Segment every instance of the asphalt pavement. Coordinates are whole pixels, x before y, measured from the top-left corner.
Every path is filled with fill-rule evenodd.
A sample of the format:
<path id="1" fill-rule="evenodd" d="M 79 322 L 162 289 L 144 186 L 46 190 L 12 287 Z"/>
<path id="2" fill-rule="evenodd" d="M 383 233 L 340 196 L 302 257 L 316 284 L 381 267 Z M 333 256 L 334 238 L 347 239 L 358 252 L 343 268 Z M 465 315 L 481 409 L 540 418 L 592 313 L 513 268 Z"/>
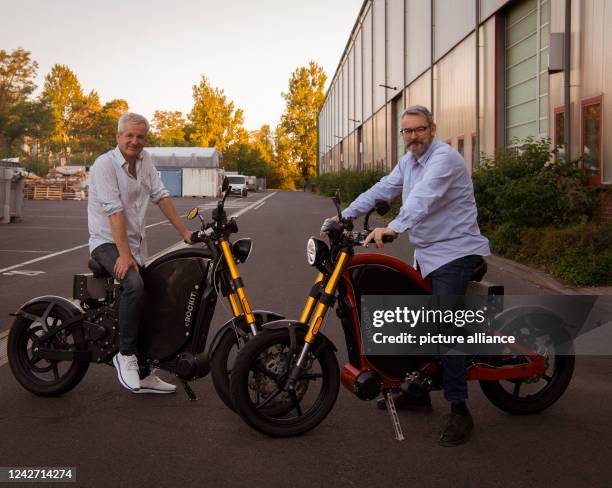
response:
<path id="1" fill-rule="evenodd" d="M 133 395 L 119 385 L 112 367 L 93 365 L 80 385 L 62 397 L 49 399 L 33 396 L 18 385 L 7 366 L 0 366 L 0 466 L 76 466 L 77 486 L 92 487 L 124 486 L 137 487 L 347 486 L 542 487 L 612 487 L 609 463 L 612 433 L 609 406 L 612 402 L 612 358 L 579 357 L 573 381 L 560 401 L 537 416 L 514 416 L 503 413 L 488 402 L 475 383 L 470 384 L 470 406 L 476 425 L 472 440 L 466 446 L 446 448 L 436 445 L 439 427 L 448 408 L 440 394 L 433 394 L 433 413 L 399 413 L 406 440 L 395 442 L 388 415 L 342 388 L 335 408 L 322 424 L 304 436 L 288 439 L 270 439 L 250 429 L 216 397 L 209 377 L 192 383 L 199 400 L 191 403 L 180 388 L 175 396 Z M 248 262 L 239 266 L 253 307 L 273 310 L 292 318 L 298 316 L 316 272 L 305 263 L 306 238 L 317 233 L 322 220 L 335 212 L 330 200 L 303 192 L 280 192 L 273 194 L 250 194 L 247 199 L 231 198 L 229 214 L 251 208 L 239 217 L 239 237 L 253 237 L 254 247 Z M 85 202 L 27 202 L 23 223 L 0 227 L 0 338 L 11 324 L 7 314 L 31 297 L 44 294 L 72 295 L 72 275 L 86 270 L 87 239 Z M 159 252 L 178 241 L 178 236 L 154 205 L 148 214 L 150 253 Z M 486 279 L 504 284 L 509 294 L 542 294 L 551 292 L 492 267 Z M 323 332 L 339 347 L 338 362 L 344 364 L 346 356 L 339 320 L 331 312 Z M 411 251 L 404 235 L 383 251 L 411 261 Z M 226 304 L 218 303 L 211 334 L 231 316 Z M 214 200 L 176 199 L 177 208 L 183 214 L 193 205 L 208 205 Z"/>

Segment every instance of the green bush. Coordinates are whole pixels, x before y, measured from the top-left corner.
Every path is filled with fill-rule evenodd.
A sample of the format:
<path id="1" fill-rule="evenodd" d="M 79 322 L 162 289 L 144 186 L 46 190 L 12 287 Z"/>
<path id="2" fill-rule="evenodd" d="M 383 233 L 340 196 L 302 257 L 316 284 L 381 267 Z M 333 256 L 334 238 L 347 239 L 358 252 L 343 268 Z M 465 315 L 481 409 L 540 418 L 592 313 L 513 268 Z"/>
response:
<path id="1" fill-rule="evenodd" d="M 309 184 L 315 192 L 327 196 L 332 196 L 338 188 L 339 189 L 342 202 L 345 206 L 351 202 L 359 195 L 368 189 L 382 178 L 386 173 L 379 169 L 375 169 L 362 172 L 356 172 L 345 170 L 335 173 L 326 173 L 309 180 Z"/>
<path id="2" fill-rule="evenodd" d="M 612 225 L 606 225 L 594 223 L 583 223 L 561 229 L 552 228 L 524 230 L 520 236 L 520 245 L 515 254 L 518 259 L 539 265 L 574 286 L 584 286 L 607 285 L 612 284 Z"/>
<path id="3" fill-rule="evenodd" d="M 550 151 L 550 140 L 535 141 L 532 137 L 522 142 L 516 140 L 517 147 L 498 152 L 495 158 L 485 157 L 484 163 L 473 175 L 474 188 L 479 214 L 479 222 L 482 228 L 494 228 L 504 223 L 515 229 L 551 226 L 561 227 L 587 221 L 592 218 L 597 202 L 595 191 L 585 186 L 586 174 L 575 161 L 568 161 L 563 159 L 553 160 L 554 151 Z"/>

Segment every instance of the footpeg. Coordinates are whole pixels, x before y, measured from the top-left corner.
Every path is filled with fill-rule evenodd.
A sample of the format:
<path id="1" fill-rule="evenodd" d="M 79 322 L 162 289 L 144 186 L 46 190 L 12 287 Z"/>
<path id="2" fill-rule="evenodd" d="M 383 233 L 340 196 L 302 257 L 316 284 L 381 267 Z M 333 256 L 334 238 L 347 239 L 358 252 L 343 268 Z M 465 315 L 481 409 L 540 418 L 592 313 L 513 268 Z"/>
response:
<path id="1" fill-rule="evenodd" d="M 190 401 L 197 401 L 197 397 L 196 395 L 190 386 L 187 381 L 183 381 L 183 386 L 188 397 Z"/>
<path id="2" fill-rule="evenodd" d="M 388 412 L 390 416 L 394 431 L 395 439 L 399 441 L 403 441 L 405 439 L 402 430 L 397 413 L 393 397 L 390 390 L 383 390 L 383 396 L 385 400 Z"/>

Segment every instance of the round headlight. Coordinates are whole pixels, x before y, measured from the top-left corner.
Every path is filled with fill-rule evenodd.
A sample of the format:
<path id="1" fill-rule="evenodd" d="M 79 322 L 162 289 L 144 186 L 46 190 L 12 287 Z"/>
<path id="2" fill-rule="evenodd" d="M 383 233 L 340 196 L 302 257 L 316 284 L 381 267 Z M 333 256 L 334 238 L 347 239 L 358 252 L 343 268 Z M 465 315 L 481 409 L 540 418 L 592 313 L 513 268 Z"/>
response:
<path id="1" fill-rule="evenodd" d="M 306 249 L 307 261 L 310 266 L 315 265 L 317 247 L 314 238 L 310 237 L 307 243 L 307 251 Z"/>
<path id="2" fill-rule="evenodd" d="M 252 249 L 252 242 L 250 238 L 244 238 L 238 240 L 233 243 L 232 248 L 232 252 L 236 260 L 240 263 L 244 263 L 249 256 Z"/>
<path id="3" fill-rule="evenodd" d="M 329 257 L 330 252 L 328 247 L 326 243 L 320 239 L 312 237 L 308 240 L 307 247 L 307 260 L 310 265 L 314 266 L 318 266 L 323 264 Z"/>

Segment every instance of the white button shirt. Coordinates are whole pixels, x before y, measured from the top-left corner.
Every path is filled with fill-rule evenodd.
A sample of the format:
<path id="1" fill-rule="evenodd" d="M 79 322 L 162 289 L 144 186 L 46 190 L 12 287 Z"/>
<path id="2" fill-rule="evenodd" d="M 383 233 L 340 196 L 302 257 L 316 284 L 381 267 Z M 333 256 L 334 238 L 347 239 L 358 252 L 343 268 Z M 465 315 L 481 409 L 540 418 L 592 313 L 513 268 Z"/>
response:
<path id="1" fill-rule="evenodd" d="M 146 213 L 149 200 L 156 204 L 161 199 L 169 196 L 169 192 L 165 188 L 149 154 L 144 149 L 139 155 L 136 164 L 136 179 L 128 172 L 128 164 L 118 147 L 97 158 L 90 170 L 88 207 L 89 247 L 90 253 L 97 247 L 105 243 L 114 243 L 110 225 L 109 216 L 123 210 L 126 226 L 126 231 L 131 253 L 138 264 L 143 267 L 147 258 L 146 233 Z"/>
<path id="2" fill-rule="evenodd" d="M 440 267 L 456 259 L 469 255 L 488 256 L 490 252 L 488 239 L 481 235 L 477 220 L 477 210 L 474 195 L 472 181 L 461 155 L 450 146 L 435 139 L 427 150 L 417 161 L 411 152 L 407 152 L 399 161 L 391 173 L 383 178 L 371 188 L 355 199 L 347 209 L 342 212 L 342 217 L 357 217 L 366 213 L 373 207 L 376 200 L 380 199 L 388 201 L 402 193 L 403 204 L 398 215 L 388 226 L 398 234 L 408 230 L 410 235 L 410 242 L 415 246 L 415 259 L 420 267 L 421 274 L 425 277 Z"/>

